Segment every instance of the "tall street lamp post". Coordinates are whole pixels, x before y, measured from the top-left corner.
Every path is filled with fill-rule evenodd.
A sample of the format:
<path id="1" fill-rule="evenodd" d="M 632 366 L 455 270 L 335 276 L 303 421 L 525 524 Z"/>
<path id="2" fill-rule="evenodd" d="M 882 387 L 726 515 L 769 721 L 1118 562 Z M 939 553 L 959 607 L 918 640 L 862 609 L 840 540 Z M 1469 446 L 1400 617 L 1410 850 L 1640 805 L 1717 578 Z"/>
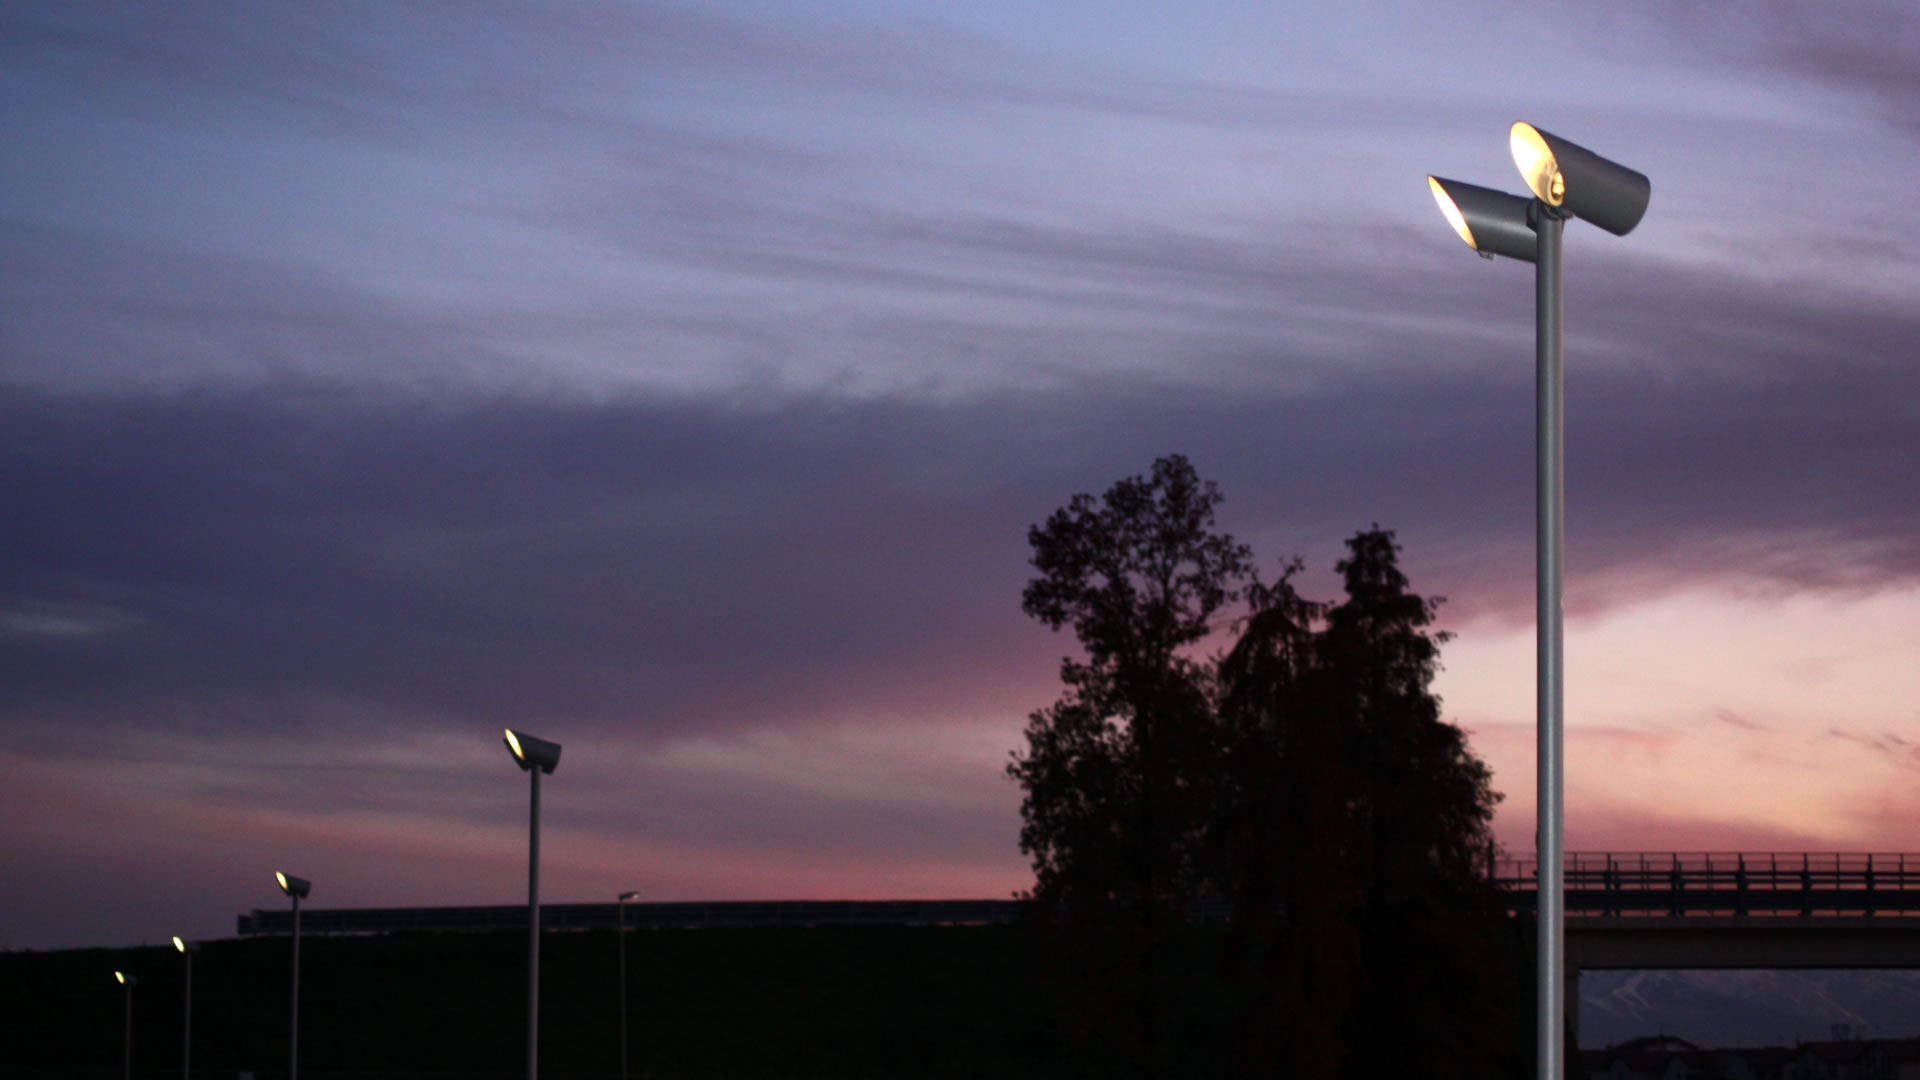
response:
<path id="1" fill-rule="evenodd" d="M 290 1021 L 289 1080 L 297 1080 L 298 1072 L 300 963 L 300 900 L 310 894 L 310 881 L 282 872 L 275 872 L 275 878 L 279 887 L 292 902 L 292 961 Z"/>
<path id="2" fill-rule="evenodd" d="M 627 1080 L 629 1056 L 628 1051 L 627 967 L 625 953 L 626 926 L 624 912 L 626 904 L 640 895 L 636 890 L 620 893 L 617 899 L 617 929 L 619 976 L 619 995 L 618 1002 L 620 1037 L 620 1070 L 622 1080 Z"/>
<path id="3" fill-rule="evenodd" d="M 539 955 L 540 928 L 538 891 L 539 869 L 539 834 L 540 779 L 543 774 L 551 774 L 557 765 L 561 751 L 561 745 L 505 728 L 504 741 L 517 764 L 531 776 L 531 799 L 529 865 L 529 936 L 527 1052 L 527 1080 L 537 1080 L 538 1066 Z"/>
<path id="4" fill-rule="evenodd" d="M 133 975 L 119 971 L 114 971 L 115 978 L 125 989 L 123 1049 L 124 1058 L 123 1073 L 125 1080 L 131 1080 L 131 1041 L 132 1037 L 131 1014 L 133 990 L 138 981 Z"/>
<path id="5" fill-rule="evenodd" d="M 1465 242 L 1488 260 L 1500 254 L 1536 264 L 1536 290 L 1537 856 L 1537 1076 L 1542 1080 L 1560 1080 L 1564 1072 L 1565 970 L 1564 958 L 1563 619 L 1564 492 L 1561 238 L 1566 217 L 1578 217 L 1618 236 L 1630 232 L 1644 215 L 1651 194 L 1648 177 L 1523 122 L 1510 128 L 1510 153 L 1534 197 L 1530 199 L 1429 175 L 1429 183 L 1440 209 Z"/>
<path id="6" fill-rule="evenodd" d="M 189 942 L 178 936 L 174 936 L 172 940 L 175 947 L 185 958 L 184 1014 L 183 1027 L 183 1080 L 190 1078 L 190 1050 L 192 1011 L 192 963 L 194 954 L 200 950 L 199 942 Z"/>

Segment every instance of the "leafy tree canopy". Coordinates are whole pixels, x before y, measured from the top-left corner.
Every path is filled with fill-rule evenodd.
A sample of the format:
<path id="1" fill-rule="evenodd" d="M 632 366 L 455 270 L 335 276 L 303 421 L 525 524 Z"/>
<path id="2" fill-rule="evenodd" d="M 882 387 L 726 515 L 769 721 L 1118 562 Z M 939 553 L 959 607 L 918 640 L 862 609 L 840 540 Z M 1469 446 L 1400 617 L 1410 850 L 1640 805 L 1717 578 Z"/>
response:
<path id="1" fill-rule="evenodd" d="M 1081 494 L 1028 533 L 1036 571 L 1023 596 L 1025 611 L 1056 630 L 1071 626 L 1086 656 L 1062 660 L 1063 697 L 1029 718 L 1027 751 L 1013 760 L 1008 771 L 1026 789 L 1021 847 L 1035 860 L 1035 898 L 1049 905 L 1066 904 L 1082 919 L 1097 919 L 1120 908 L 1182 910 L 1198 883 L 1207 767 L 1218 738 L 1208 690 L 1209 668 L 1184 652 L 1207 636 L 1220 609 L 1235 600 L 1250 571 L 1250 550 L 1212 527 L 1221 493 L 1183 458 L 1175 455 L 1156 462 L 1150 476 L 1124 479 L 1099 498 Z"/>
<path id="2" fill-rule="evenodd" d="M 1096 498 L 1080 494 L 1029 533 L 1035 576 L 1022 595 L 1026 612 L 1055 630 L 1071 627 L 1085 654 L 1062 661 L 1063 696 L 1029 717 L 1025 744 L 1007 770 L 1025 789 L 1021 843 L 1036 869 L 1033 898 L 1076 923 L 1180 916 L 1197 895 L 1231 902 L 1230 969 L 1240 988 L 1250 1056 L 1299 1076 L 1361 1075 L 1391 1065 L 1361 1021 L 1404 1016 L 1409 1036 L 1463 1067 L 1497 1068 L 1484 1037 L 1500 1022 L 1500 979 L 1485 943 L 1499 900 L 1483 875 L 1497 793 L 1459 728 L 1444 721 L 1432 685 L 1448 635 L 1432 628 L 1440 601 L 1410 591 L 1393 533 L 1376 526 L 1353 535 L 1337 565 L 1345 596 L 1335 604 L 1308 600 L 1296 591 L 1297 558 L 1269 584 L 1254 574 L 1251 551 L 1213 524 L 1222 493 L 1174 455 Z M 1193 655 L 1240 602 L 1224 654 Z"/>

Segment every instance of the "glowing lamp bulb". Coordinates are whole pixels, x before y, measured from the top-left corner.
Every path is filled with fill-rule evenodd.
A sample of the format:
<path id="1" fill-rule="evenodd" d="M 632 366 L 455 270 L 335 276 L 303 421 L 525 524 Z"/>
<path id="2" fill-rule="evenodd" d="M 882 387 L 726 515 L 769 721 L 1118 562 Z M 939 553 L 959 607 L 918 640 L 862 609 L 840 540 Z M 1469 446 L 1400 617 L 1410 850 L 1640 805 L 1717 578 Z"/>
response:
<path id="1" fill-rule="evenodd" d="M 1536 197 L 1551 206 L 1561 206 L 1565 198 L 1565 181 L 1553 152 L 1538 130 L 1524 122 L 1515 122 L 1510 133 L 1510 147 L 1513 159 L 1528 187 Z"/>

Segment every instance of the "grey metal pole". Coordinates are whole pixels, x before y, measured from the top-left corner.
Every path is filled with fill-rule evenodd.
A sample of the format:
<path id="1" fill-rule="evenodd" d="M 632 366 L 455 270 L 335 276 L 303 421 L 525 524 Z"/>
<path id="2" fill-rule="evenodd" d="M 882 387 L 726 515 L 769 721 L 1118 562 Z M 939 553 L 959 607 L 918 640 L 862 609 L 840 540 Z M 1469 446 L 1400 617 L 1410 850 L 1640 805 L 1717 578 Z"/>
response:
<path id="1" fill-rule="evenodd" d="M 183 1041 L 183 1080 L 190 1080 L 190 1047 L 192 1006 L 191 1002 L 192 982 L 192 949 L 187 949 L 184 953 L 186 964 L 185 973 Z"/>
<path id="2" fill-rule="evenodd" d="M 1537 824 L 1538 1044 L 1537 1075 L 1540 1080 L 1564 1080 L 1564 1043 L 1563 744 L 1563 617 L 1562 613 L 1564 497 L 1562 309 L 1561 242 L 1564 219 L 1536 198 L 1531 208 L 1537 240 L 1536 276 L 1537 660 Z"/>
<path id="3" fill-rule="evenodd" d="M 125 983 L 125 1014 L 123 1043 L 124 1049 L 124 1073 L 125 1080 L 131 1080 L 131 1040 L 132 1036 L 131 1021 L 131 1003 L 134 984 L 130 976 Z"/>
<path id="4" fill-rule="evenodd" d="M 527 1071 L 527 1080 L 537 1080 L 538 1064 L 539 963 L 540 917 L 538 885 L 539 879 L 539 804 L 541 768 L 536 765 L 527 770 L 532 777 L 529 862 L 529 965 Z"/>
<path id="5" fill-rule="evenodd" d="M 291 894 L 293 922 L 290 1060 L 289 1080 L 297 1080 L 298 1056 L 300 965 L 300 898 L 297 892 Z"/>
<path id="6" fill-rule="evenodd" d="M 627 981 L 627 967 L 625 959 L 625 935 L 624 908 L 627 901 L 626 893 L 617 898 L 617 929 L 619 976 L 619 990 L 618 1005 L 620 1036 L 619 1040 L 621 1080 L 628 1080 Z"/>

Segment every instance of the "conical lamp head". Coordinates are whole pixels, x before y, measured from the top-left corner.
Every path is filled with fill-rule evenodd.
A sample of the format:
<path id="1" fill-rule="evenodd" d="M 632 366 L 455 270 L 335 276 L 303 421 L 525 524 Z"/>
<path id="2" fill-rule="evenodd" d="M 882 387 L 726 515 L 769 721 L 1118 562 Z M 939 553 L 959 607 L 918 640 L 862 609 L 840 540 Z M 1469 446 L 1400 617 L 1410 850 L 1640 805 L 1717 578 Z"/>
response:
<path id="1" fill-rule="evenodd" d="M 1650 197 L 1650 182 L 1647 176 L 1521 121 L 1510 130 L 1510 147 L 1514 162 L 1531 191 L 1541 201 L 1617 235 L 1625 235 L 1637 225 L 1645 213 Z"/>

